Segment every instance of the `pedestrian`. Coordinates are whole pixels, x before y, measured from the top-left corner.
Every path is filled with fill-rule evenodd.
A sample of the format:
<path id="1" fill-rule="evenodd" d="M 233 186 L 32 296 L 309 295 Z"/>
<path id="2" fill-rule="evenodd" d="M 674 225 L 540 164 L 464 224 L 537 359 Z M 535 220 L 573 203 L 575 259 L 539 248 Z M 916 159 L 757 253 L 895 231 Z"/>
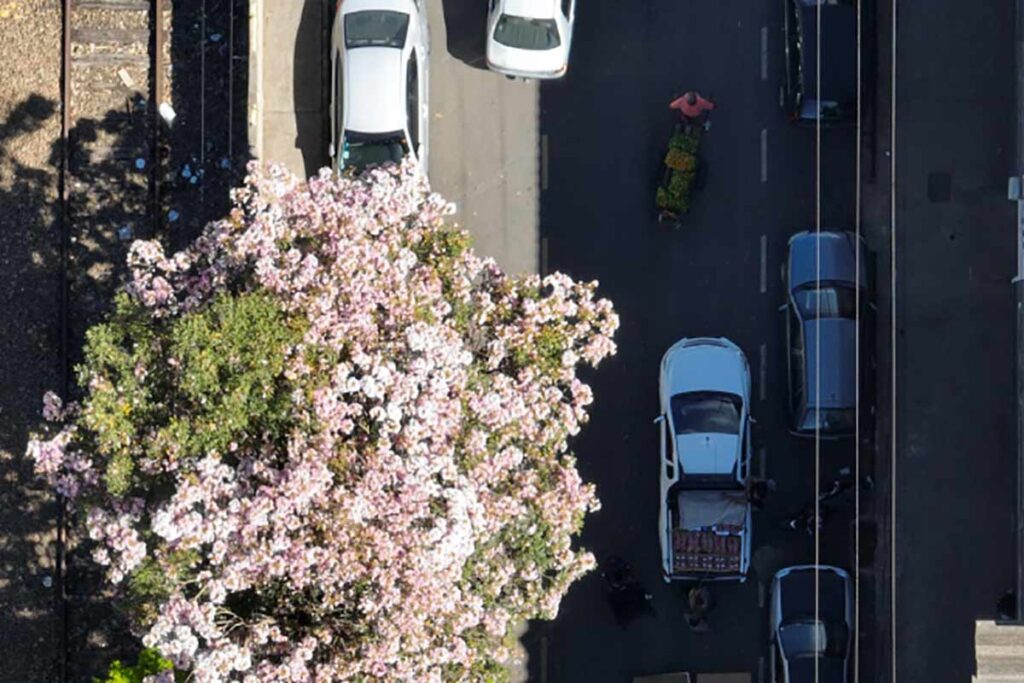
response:
<path id="1" fill-rule="evenodd" d="M 765 506 L 765 501 L 770 493 L 775 491 L 776 487 L 776 482 L 772 479 L 764 479 L 751 477 L 748 481 L 746 489 L 746 496 L 749 503 L 757 510 L 763 510 Z"/>
<path id="2" fill-rule="evenodd" d="M 690 91 L 673 100 L 670 104 L 670 108 L 679 110 L 684 119 L 691 123 L 703 123 L 707 128 L 707 119 L 708 113 L 715 108 L 714 103 L 710 100 L 703 97 L 695 91 Z"/>
<path id="3" fill-rule="evenodd" d="M 698 585 L 689 590 L 688 595 L 689 611 L 686 616 L 686 620 L 688 625 L 693 631 L 704 632 L 708 630 L 707 615 L 713 606 L 713 598 L 711 592 L 706 586 Z"/>

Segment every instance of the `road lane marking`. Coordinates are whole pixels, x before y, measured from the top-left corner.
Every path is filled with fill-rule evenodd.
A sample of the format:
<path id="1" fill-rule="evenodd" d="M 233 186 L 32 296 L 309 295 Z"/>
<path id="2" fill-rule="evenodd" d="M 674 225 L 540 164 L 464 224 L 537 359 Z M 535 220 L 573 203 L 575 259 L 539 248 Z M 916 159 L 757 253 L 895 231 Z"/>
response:
<path id="1" fill-rule="evenodd" d="M 760 400 L 764 401 L 767 397 L 767 389 L 766 385 L 767 375 L 767 370 L 766 366 L 767 362 L 767 347 L 766 343 L 762 343 L 759 350 L 760 354 L 759 371 L 759 392 Z"/>
<path id="2" fill-rule="evenodd" d="M 760 239 L 760 293 L 764 294 L 767 290 L 767 235 L 763 234 Z"/>
<path id="3" fill-rule="evenodd" d="M 541 643 L 540 660 L 541 658 L 540 675 L 541 683 L 547 683 L 548 679 L 548 639 L 546 635 L 542 635 L 540 645 Z"/>
<path id="4" fill-rule="evenodd" d="M 545 191 L 548 189 L 548 162 L 549 154 L 548 135 L 544 133 L 541 137 L 541 182 L 542 190 Z"/>
<path id="5" fill-rule="evenodd" d="M 767 452 L 765 447 L 761 447 L 758 452 L 759 464 L 759 478 L 763 479 L 767 479 Z"/>
<path id="6" fill-rule="evenodd" d="M 768 74 L 767 66 L 768 54 L 768 26 L 761 26 L 761 80 L 766 82 Z"/>
<path id="7" fill-rule="evenodd" d="M 759 683 L 764 683 L 765 679 L 765 660 L 763 656 L 759 656 L 758 661 L 758 679 Z"/>
<path id="8" fill-rule="evenodd" d="M 762 183 L 767 183 L 767 134 L 768 132 L 766 128 L 762 128 L 760 140 L 761 154 L 760 178 Z"/>

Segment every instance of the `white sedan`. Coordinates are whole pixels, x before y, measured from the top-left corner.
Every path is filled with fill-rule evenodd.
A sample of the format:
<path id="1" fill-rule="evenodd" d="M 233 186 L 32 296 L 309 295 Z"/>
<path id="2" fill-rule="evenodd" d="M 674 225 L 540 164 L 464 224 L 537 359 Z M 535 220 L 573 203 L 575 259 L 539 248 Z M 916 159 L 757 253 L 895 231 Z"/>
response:
<path id="1" fill-rule="evenodd" d="M 575 0 L 489 0 L 489 11 L 487 25 L 486 62 L 490 69 L 508 76 L 532 79 L 548 79 L 562 77 L 567 70 L 575 11 Z"/>
<path id="2" fill-rule="evenodd" d="M 332 71 L 330 154 L 335 170 L 353 169 L 357 172 L 374 165 L 400 161 L 408 155 L 416 160 L 424 175 L 428 169 L 428 74 L 429 38 L 426 16 L 420 12 L 424 0 L 342 0 L 332 27 L 331 53 Z"/>

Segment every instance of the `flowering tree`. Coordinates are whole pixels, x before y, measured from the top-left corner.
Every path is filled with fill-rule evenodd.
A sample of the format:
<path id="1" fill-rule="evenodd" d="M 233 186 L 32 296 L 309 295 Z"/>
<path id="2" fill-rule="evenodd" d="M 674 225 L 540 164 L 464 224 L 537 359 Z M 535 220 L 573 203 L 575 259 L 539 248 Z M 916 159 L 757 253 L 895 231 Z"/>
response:
<path id="1" fill-rule="evenodd" d="M 580 363 L 595 365 L 616 350 L 611 338 L 619 323 L 609 301 L 594 299 L 596 283 L 580 284 L 561 274 L 511 278 L 469 249 L 467 235 L 444 226 L 450 207 L 407 167 L 376 170 L 360 178 L 335 179 L 325 172 L 307 184 L 274 167 L 253 170 L 227 219 L 211 224 L 189 249 L 167 257 L 157 242 L 135 242 L 129 257 L 131 279 L 108 320 L 89 331 L 78 379 L 84 400 L 65 406 L 51 393 L 44 400 L 44 415 L 55 424 L 28 445 L 37 470 L 75 505 L 94 545 L 93 557 L 123 590 L 124 604 L 148 645 L 199 681 L 431 681 L 500 679 L 516 621 L 554 615 L 568 586 L 594 564 L 591 556 L 571 546 L 587 512 L 598 507 L 592 486 L 582 483 L 566 441 L 586 420 L 592 391 L 575 376 Z"/>

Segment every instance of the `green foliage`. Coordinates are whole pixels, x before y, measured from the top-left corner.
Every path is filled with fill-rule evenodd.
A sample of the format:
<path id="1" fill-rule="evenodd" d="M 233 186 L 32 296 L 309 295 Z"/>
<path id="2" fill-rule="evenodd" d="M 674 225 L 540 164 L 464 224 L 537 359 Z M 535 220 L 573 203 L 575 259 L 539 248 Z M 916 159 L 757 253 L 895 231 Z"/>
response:
<path id="1" fill-rule="evenodd" d="M 126 665 L 116 659 L 111 665 L 106 675 L 102 678 L 93 678 L 93 683 L 142 683 L 145 677 L 155 675 L 163 671 L 173 670 L 173 666 L 171 661 L 161 656 L 157 650 L 149 648 L 144 650 L 140 653 L 134 666 Z M 184 682 L 184 676 L 176 672 L 176 680 Z"/>
<path id="2" fill-rule="evenodd" d="M 212 451 L 229 452 L 231 443 L 243 444 L 248 435 L 272 441 L 283 439 L 293 418 L 289 399 L 294 386 L 283 376 L 290 349 L 302 339 L 306 321 L 288 316 L 271 297 L 257 292 L 237 295 L 223 294 L 201 310 L 183 315 L 172 322 L 153 321 L 125 295 L 119 295 L 111 318 L 87 332 L 84 363 L 77 369 L 80 383 L 91 388 L 81 419 L 96 441 L 95 448 L 103 457 L 106 489 L 116 496 L 133 490 L 139 458 L 197 457 Z"/>
<path id="3" fill-rule="evenodd" d="M 666 168 L 667 179 L 656 189 L 656 206 L 661 209 L 666 209 L 680 213 L 684 213 L 689 210 L 689 200 L 697 168 L 697 154 L 699 147 L 699 136 L 679 129 L 670 139 L 667 153 L 664 161 Z"/>

